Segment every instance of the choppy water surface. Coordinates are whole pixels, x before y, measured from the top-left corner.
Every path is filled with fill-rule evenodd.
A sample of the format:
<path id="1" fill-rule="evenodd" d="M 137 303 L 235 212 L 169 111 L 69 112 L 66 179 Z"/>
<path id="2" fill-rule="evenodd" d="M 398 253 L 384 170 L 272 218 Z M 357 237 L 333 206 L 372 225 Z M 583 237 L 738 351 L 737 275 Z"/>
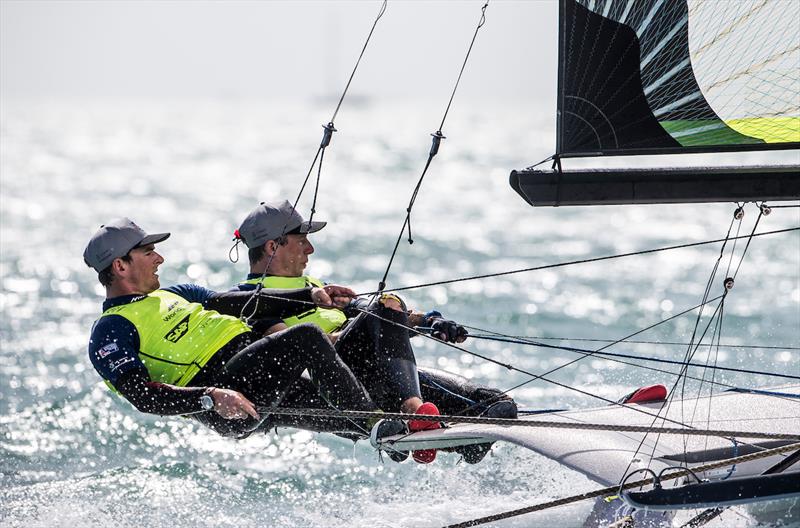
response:
<path id="1" fill-rule="evenodd" d="M 0 335 L 0 524 L 7 526 L 439 526 L 596 488 L 596 483 L 514 446 L 500 446 L 479 466 L 460 465 L 455 455 L 444 455 L 431 465 L 381 463 L 369 447 L 330 436 L 287 430 L 238 442 L 220 438 L 184 419 L 141 415 L 100 386 L 85 350 L 90 325 L 99 314 L 102 292 L 93 273 L 81 261 L 83 245 L 97 226 L 113 216 L 129 215 L 147 230 L 170 230 L 174 236 L 163 245 L 162 283 L 194 282 L 224 290 L 247 273 L 244 261 L 232 265 L 227 258 L 232 232 L 245 213 L 259 201 L 296 196 L 317 147 L 331 105 L 188 102 L 154 104 L 140 101 L 57 104 L 3 101 L 0 277 L 2 281 Z M 401 244 L 388 283 L 397 287 L 725 237 L 733 210 L 731 204 L 540 209 L 529 208 L 507 185 L 508 172 L 545 157 L 552 149 L 549 109 L 464 105 L 453 111 L 444 130 L 446 139 L 426 178 L 412 215 L 414 245 Z M 468 325 L 510 334 L 562 338 L 554 343 L 599 347 L 572 338 L 617 339 L 699 303 L 720 248 L 714 245 L 405 291 L 410 306 L 436 309 Z M 383 273 L 442 109 L 398 104 L 346 108 L 337 120 L 338 132 L 325 158 L 315 218 L 329 220 L 329 227 L 312 237 L 317 247 L 309 272 L 364 292 L 373 290 Z M 718 364 L 800 374 L 796 347 L 800 346 L 800 236 L 794 233 L 753 240 L 726 305 L 721 342 L 752 347 L 721 347 Z M 555 380 L 614 400 L 639 385 L 672 381 L 665 374 L 592 358 L 553 374 Z M 419 364 L 438 366 L 505 389 L 523 382 L 525 377 L 446 346 L 417 342 Z M 576 357 L 569 352 L 471 340 L 468 349 L 531 372 L 542 372 Z M 571 390 L 536 381 L 512 392 L 528 408 L 589 407 L 599 402 Z M 584 504 L 505 521 L 502 526 L 579 526 L 591 505 Z M 694 328 L 694 317 L 687 315 L 638 337 L 646 341 L 686 342 Z M 616 345 L 614 351 L 680 360 L 686 347 L 654 343 Z M 760 221 L 759 230 L 779 229 L 800 224 L 800 209 L 778 209 Z M 770 378 L 718 372 L 715 379 L 741 387 L 775 384 Z M 752 526 L 758 522 L 739 510 L 725 513 L 716 526 Z M 741 230 L 749 234 L 757 211 L 751 204 Z M 307 216 L 314 183 L 305 192 L 301 209 Z M 730 269 L 736 267 L 745 243 L 739 242 Z M 721 277 L 712 285 L 712 297 L 721 292 Z"/>

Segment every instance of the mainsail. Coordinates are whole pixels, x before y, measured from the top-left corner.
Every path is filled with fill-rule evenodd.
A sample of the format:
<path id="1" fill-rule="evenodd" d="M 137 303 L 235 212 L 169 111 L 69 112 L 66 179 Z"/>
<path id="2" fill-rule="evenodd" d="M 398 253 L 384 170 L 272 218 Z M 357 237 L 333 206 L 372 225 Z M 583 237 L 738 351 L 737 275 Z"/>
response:
<path id="1" fill-rule="evenodd" d="M 800 3 L 790 1 L 743 0 L 735 2 L 705 2 L 698 0 L 647 0 L 639 1 L 587 0 L 560 0 L 559 75 L 556 154 L 552 172 L 532 169 L 511 172 L 511 185 L 532 205 L 548 205 L 756 200 L 778 200 L 800 198 L 800 80 Z M 794 153 L 791 165 L 675 168 L 565 170 L 560 162 L 563 158 L 768 150 L 788 150 Z"/>

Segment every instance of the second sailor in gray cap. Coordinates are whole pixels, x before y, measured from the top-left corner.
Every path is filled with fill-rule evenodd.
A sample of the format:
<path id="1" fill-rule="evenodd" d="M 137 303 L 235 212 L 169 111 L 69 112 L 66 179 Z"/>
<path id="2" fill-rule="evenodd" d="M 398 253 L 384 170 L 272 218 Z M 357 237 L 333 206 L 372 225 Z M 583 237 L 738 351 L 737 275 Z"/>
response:
<path id="1" fill-rule="evenodd" d="M 446 319 L 436 309 L 424 313 L 407 309 L 402 299 L 392 294 L 384 294 L 371 307 L 368 299 L 355 299 L 342 308 L 315 307 L 299 315 L 285 318 L 266 332 L 275 332 L 303 323 L 313 323 L 324 331 L 334 343 L 337 352 L 367 389 L 374 401 L 384 410 L 426 414 L 439 414 L 438 404 L 446 414 L 480 414 L 499 402 L 505 407 L 503 417 L 517 416 L 514 402 L 500 391 L 470 383 L 466 379 L 431 369 L 418 369 L 407 326 L 419 326 L 431 328 L 434 335 L 442 340 L 459 343 L 466 339 L 468 333 L 461 325 Z M 323 280 L 307 274 L 305 270 L 314 247 L 308 235 L 324 228 L 327 222 L 306 222 L 287 200 L 276 202 L 262 202 L 249 213 L 235 232 L 235 237 L 248 247 L 250 270 L 246 279 L 233 288 L 240 291 L 324 286 Z M 417 462 L 431 462 L 435 456 L 435 452 L 413 453 Z M 309 400 L 300 387 L 287 395 L 287 399 Z M 407 454 L 392 452 L 389 457 L 401 461 Z M 469 461 L 478 461 L 485 451 L 474 457 L 464 457 Z M 433 422 L 419 422 L 419 427 L 428 428 Z"/>

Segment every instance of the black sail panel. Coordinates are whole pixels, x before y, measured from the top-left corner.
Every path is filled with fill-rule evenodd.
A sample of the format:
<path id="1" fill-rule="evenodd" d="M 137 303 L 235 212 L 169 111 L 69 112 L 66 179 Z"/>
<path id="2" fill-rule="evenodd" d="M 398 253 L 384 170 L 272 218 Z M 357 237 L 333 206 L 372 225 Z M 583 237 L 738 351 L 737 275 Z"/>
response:
<path id="1" fill-rule="evenodd" d="M 563 73 L 561 81 L 561 100 L 560 154 L 567 155 L 572 152 L 593 153 L 629 148 L 666 147 L 678 147 L 679 143 L 673 139 L 656 120 L 644 95 L 639 68 L 640 47 L 634 30 L 592 12 L 576 2 L 568 1 L 565 5 L 566 28 Z"/>
<path id="2" fill-rule="evenodd" d="M 558 153 L 559 157 L 734 150 L 757 150 L 800 146 L 800 74 L 797 67 L 800 56 L 800 24 L 775 19 L 775 15 L 791 17 L 790 13 L 773 13 L 761 3 L 738 2 L 733 6 L 742 11 L 723 16 L 725 3 L 688 3 L 684 0 L 638 0 L 633 3 L 609 0 L 561 0 Z M 780 26 L 770 33 L 768 24 Z"/>
<path id="3" fill-rule="evenodd" d="M 538 206 L 736 201 L 800 200 L 800 2 L 766 2 L 762 0 L 738 0 L 734 2 L 710 2 L 698 0 L 560 0 L 557 133 L 553 167 L 548 170 L 534 167 L 511 173 L 510 184 L 528 203 Z M 570 168 L 568 158 L 634 155 L 747 152 L 769 150 L 791 152 L 751 161 L 759 165 L 729 165 L 743 158 L 720 157 L 701 166 L 678 165 L 644 168 Z"/>

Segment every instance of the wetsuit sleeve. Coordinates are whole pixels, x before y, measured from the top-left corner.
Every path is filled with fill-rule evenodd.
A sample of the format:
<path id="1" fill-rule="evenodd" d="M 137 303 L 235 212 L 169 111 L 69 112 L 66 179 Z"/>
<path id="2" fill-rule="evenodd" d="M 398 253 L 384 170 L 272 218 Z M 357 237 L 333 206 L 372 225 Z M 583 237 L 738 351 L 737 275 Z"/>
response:
<path id="1" fill-rule="evenodd" d="M 120 378 L 115 388 L 141 412 L 163 415 L 177 415 L 203 411 L 200 399 L 206 387 L 180 387 L 152 381 L 146 371 L 133 371 Z"/>
<path id="2" fill-rule="evenodd" d="M 92 330 L 89 347 L 90 360 L 100 375 L 109 382 L 129 401 L 141 412 L 167 415 L 182 414 L 202 410 L 199 399 L 205 387 L 195 388 L 178 387 L 152 381 L 146 368 L 139 358 L 138 353 L 140 343 L 138 333 L 134 325 L 122 316 L 111 315 L 101 318 Z"/>
<path id="3" fill-rule="evenodd" d="M 278 318 L 282 319 L 302 313 L 314 306 L 311 297 L 311 288 L 286 290 L 270 289 L 266 294 L 262 289 L 257 300 L 252 299 L 253 291 L 233 291 L 213 293 L 203 304 L 205 308 L 238 317 L 247 303 L 247 311 L 255 309 L 254 317 L 260 319 Z"/>
<path id="4" fill-rule="evenodd" d="M 120 377 L 131 371 L 147 369 L 138 357 L 139 343 L 139 336 L 135 326 L 122 316 L 116 315 L 103 317 L 93 326 L 89 344 L 89 356 L 94 367 L 101 376 L 115 386 Z"/>

